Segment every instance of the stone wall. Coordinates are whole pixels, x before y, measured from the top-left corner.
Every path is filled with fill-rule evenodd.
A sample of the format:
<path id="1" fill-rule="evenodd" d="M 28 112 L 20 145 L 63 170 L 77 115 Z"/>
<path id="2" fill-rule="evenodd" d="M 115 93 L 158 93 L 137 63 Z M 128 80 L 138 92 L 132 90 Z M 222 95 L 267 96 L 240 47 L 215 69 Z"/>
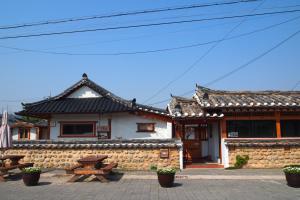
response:
<path id="1" fill-rule="evenodd" d="M 300 164 L 300 139 L 280 139 L 258 140 L 260 139 L 246 140 L 241 139 L 235 140 L 230 140 L 226 140 L 229 152 L 229 165 L 233 166 L 236 160 L 236 155 L 248 155 L 249 159 L 248 164 L 243 167 L 246 168 L 281 168 L 286 165 L 295 164 Z"/>
<path id="2" fill-rule="evenodd" d="M 78 142 L 74 143 L 70 142 L 55 142 L 40 144 L 42 143 L 36 141 L 29 143 L 22 143 L 14 144 L 14 148 L 5 151 L 4 154 L 9 155 L 23 155 L 25 156 L 22 162 L 34 162 L 36 167 L 51 168 L 64 168 L 72 165 L 77 164 L 77 160 L 83 157 L 94 155 L 108 155 L 108 159 L 105 160 L 106 163 L 114 162 L 118 162 L 118 168 L 126 170 L 149 170 L 150 165 L 154 164 L 160 167 L 173 167 L 180 168 L 179 155 L 179 151 L 181 147 L 181 143 L 173 141 L 120 141 L 94 142 L 90 143 L 86 141 L 83 143 Z M 161 158 L 160 153 L 161 149 L 169 149 L 169 158 Z"/>

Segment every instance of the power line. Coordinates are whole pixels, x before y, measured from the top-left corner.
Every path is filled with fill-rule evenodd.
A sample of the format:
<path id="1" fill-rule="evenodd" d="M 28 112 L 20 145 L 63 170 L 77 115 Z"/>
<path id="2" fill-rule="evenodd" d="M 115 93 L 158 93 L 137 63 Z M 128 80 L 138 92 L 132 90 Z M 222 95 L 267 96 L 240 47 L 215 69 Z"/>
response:
<path id="1" fill-rule="evenodd" d="M 272 47 L 266 51 L 261 54 L 250 60 L 244 64 L 227 73 L 226 73 L 215 79 L 205 84 L 204 86 L 208 86 L 213 84 L 224 79 L 241 70 L 245 68 L 251 64 L 262 58 L 273 51 L 278 48 L 291 39 L 300 33 L 300 29 L 289 36 Z M 170 100 L 170 97 L 169 99 L 157 102 L 148 105 L 154 105 L 158 104 L 163 103 Z M 188 92 L 191 93 L 191 91 Z"/>
<path id="2" fill-rule="evenodd" d="M 300 80 L 292 87 L 291 91 L 294 91 L 300 84 Z"/>
<path id="3" fill-rule="evenodd" d="M 213 45 L 205 52 L 200 57 L 196 59 L 196 61 L 191 64 L 185 71 L 175 78 L 169 82 L 164 86 L 160 89 L 153 95 L 144 101 L 143 103 L 145 103 L 156 97 L 158 95 L 163 91 L 168 88 L 168 87 L 179 79 L 183 77 L 190 71 L 202 60 L 212 51 L 223 41 L 235 30 L 248 19 L 246 18 L 242 18 L 244 19 L 240 22 L 226 33 L 221 40 L 217 42 Z M 261 4 L 260 4 L 251 11 L 250 14 L 252 13 L 262 5 L 265 1 L 262 1 Z"/>
<path id="4" fill-rule="evenodd" d="M 41 50 L 27 49 L 15 47 L 6 46 L 0 45 L 0 47 L 19 51 L 38 53 L 57 55 L 84 56 L 110 56 L 131 55 L 142 54 L 153 53 L 171 51 L 183 49 L 192 48 L 207 45 L 220 42 L 221 41 L 225 41 L 234 39 L 246 36 L 271 29 L 278 26 L 285 24 L 298 19 L 300 18 L 300 16 L 297 17 L 293 18 L 292 18 L 279 23 L 273 24 L 260 29 L 258 29 L 245 33 L 240 34 L 230 37 L 214 40 L 209 41 L 200 43 L 196 43 L 188 45 L 166 48 L 149 50 L 139 51 L 125 52 L 105 53 L 77 53 L 61 52 L 49 51 Z"/>
<path id="5" fill-rule="evenodd" d="M 58 32 L 42 33 L 36 34 L 22 35 L 12 36 L 8 36 L 0 37 L 0 40 L 11 39 L 21 38 L 38 37 L 45 36 L 58 35 L 67 34 L 82 33 L 86 32 L 105 31 L 112 30 L 127 29 L 134 28 L 149 27 L 167 25 L 177 24 L 188 23 L 201 22 L 206 21 L 221 20 L 238 18 L 249 17 L 257 16 L 270 15 L 299 12 L 300 10 L 300 9 L 296 9 L 298 10 L 290 10 L 271 12 L 260 13 L 241 15 L 228 16 L 220 17 L 208 18 L 198 19 L 186 20 L 178 21 L 162 22 L 158 23 L 142 24 L 137 25 L 121 26 L 113 27 L 101 28 L 91 29 L 75 30 Z"/>
<path id="6" fill-rule="evenodd" d="M 11 25 L 1 26 L 0 29 L 12 29 L 28 27 L 45 25 L 56 24 L 72 22 L 89 20 L 100 19 L 118 17 L 134 15 L 147 14 L 151 13 L 166 12 L 180 10 L 192 9 L 199 8 L 216 6 L 229 5 L 235 4 L 253 2 L 260 1 L 262 0 L 238 0 L 240 1 L 222 2 L 203 4 L 198 4 L 179 6 L 175 7 L 161 8 L 156 9 L 142 10 L 130 12 L 126 12 L 111 14 L 101 15 L 97 15 L 81 17 L 64 19 L 49 20 L 37 22 L 28 23 L 16 25 Z"/>

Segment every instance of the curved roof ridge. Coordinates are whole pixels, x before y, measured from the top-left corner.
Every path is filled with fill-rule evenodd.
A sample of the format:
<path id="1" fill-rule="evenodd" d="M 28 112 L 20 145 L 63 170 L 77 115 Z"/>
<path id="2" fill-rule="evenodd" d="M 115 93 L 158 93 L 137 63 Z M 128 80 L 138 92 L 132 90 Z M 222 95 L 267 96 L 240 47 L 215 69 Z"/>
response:
<path id="1" fill-rule="evenodd" d="M 26 107 L 27 106 L 37 105 L 49 101 L 56 100 L 67 97 L 68 96 L 75 91 L 81 87 L 86 86 L 94 90 L 100 94 L 102 96 L 106 97 L 110 97 L 111 99 L 127 105 L 131 103 L 131 101 L 124 99 L 107 90 L 94 82 L 88 78 L 88 76 L 84 73 L 81 80 L 78 81 L 74 84 L 69 87 L 59 94 L 55 96 L 39 101 L 31 103 L 22 103 L 22 105 Z"/>
<path id="2" fill-rule="evenodd" d="M 241 90 L 237 91 L 227 90 L 218 90 L 212 89 L 198 85 L 196 87 L 197 92 L 213 94 L 230 94 L 234 95 L 237 94 L 243 95 L 244 94 L 266 95 L 271 94 L 300 94 L 300 91 L 296 91 L 282 90 L 263 90 L 259 91 Z"/>

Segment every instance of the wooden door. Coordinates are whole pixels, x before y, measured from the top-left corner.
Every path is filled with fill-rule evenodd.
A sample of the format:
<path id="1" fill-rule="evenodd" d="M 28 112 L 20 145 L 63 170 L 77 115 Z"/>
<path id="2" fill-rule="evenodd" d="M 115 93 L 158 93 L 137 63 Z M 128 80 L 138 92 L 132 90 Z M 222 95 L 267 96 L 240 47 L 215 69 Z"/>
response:
<path id="1" fill-rule="evenodd" d="M 207 139 L 207 132 L 205 127 L 201 127 L 200 125 L 185 125 L 184 130 L 183 138 L 184 152 L 185 162 L 189 163 L 196 162 L 200 162 L 202 159 L 202 144 L 201 146 L 202 141 Z"/>

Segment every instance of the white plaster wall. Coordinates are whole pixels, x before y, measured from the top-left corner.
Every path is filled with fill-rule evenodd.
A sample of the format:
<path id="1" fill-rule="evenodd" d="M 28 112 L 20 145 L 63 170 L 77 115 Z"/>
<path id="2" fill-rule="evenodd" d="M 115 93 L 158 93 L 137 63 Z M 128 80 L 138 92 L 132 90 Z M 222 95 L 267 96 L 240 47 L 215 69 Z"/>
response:
<path id="1" fill-rule="evenodd" d="M 36 140 L 37 138 L 37 132 L 36 128 L 31 128 L 30 131 L 30 140 Z"/>
<path id="2" fill-rule="evenodd" d="M 80 140 L 84 139 L 89 140 L 94 139 L 92 138 L 59 138 L 60 130 L 60 121 L 97 121 L 96 125 L 99 126 L 100 121 L 100 126 L 107 125 L 109 119 L 111 119 L 111 124 L 112 128 L 111 133 L 111 139 L 116 139 L 120 138 L 125 139 L 155 139 L 172 138 L 172 124 L 167 122 L 154 119 L 150 119 L 126 113 L 120 113 L 118 114 L 102 115 L 101 118 L 98 114 L 93 115 L 89 114 L 65 115 L 53 115 L 50 124 L 56 125 L 51 127 L 50 128 L 50 139 L 73 140 L 80 139 Z M 155 123 L 155 133 L 148 133 L 137 132 L 137 123 Z M 93 138 L 96 140 L 98 138 Z"/>
<path id="3" fill-rule="evenodd" d="M 165 139 L 172 138 L 172 123 L 169 123 L 155 119 L 151 119 L 145 118 L 139 116 L 126 114 L 120 114 L 118 115 L 114 115 L 112 119 L 112 139 L 118 138 L 129 139 Z M 155 131 L 154 133 L 144 132 L 136 132 L 137 130 L 137 124 L 135 123 L 155 123 Z"/>
<path id="4" fill-rule="evenodd" d="M 18 128 L 13 128 L 12 131 L 12 136 L 13 140 L 18 140 Z"/>
<path id="5" fill-rule="evenodd" d="M 84 86 L 75 91 L 67 97 L 70 98 L 86 98 L 101 97 L 101 95 L 95 91 L 90 88 L 86 86 Z"/>
<path id="6" fill-rule="evenodd" d="M 219 132 L 218 123 L 216 122 L 214 123 L 212 123 L 211 133 L 210 134 L 209 132 L 209 137 L 207 141 L 202 141 L 202 157 L 204 157 L 210 155 L 211 157 L 213 162 L 217 162 L 219 157 Z M 211 138 L 210 136 L 211 134 L 212 136 Z"/>
<path id="7" fill-rule="evenodd" d="M 226 144 L 225 139 L 222 139 L 221 141 L 222 157 L 222 164 L 224 165 L 224 169 L 225 168 L 229 167 L 229 153 L 228 148 Z"/>

